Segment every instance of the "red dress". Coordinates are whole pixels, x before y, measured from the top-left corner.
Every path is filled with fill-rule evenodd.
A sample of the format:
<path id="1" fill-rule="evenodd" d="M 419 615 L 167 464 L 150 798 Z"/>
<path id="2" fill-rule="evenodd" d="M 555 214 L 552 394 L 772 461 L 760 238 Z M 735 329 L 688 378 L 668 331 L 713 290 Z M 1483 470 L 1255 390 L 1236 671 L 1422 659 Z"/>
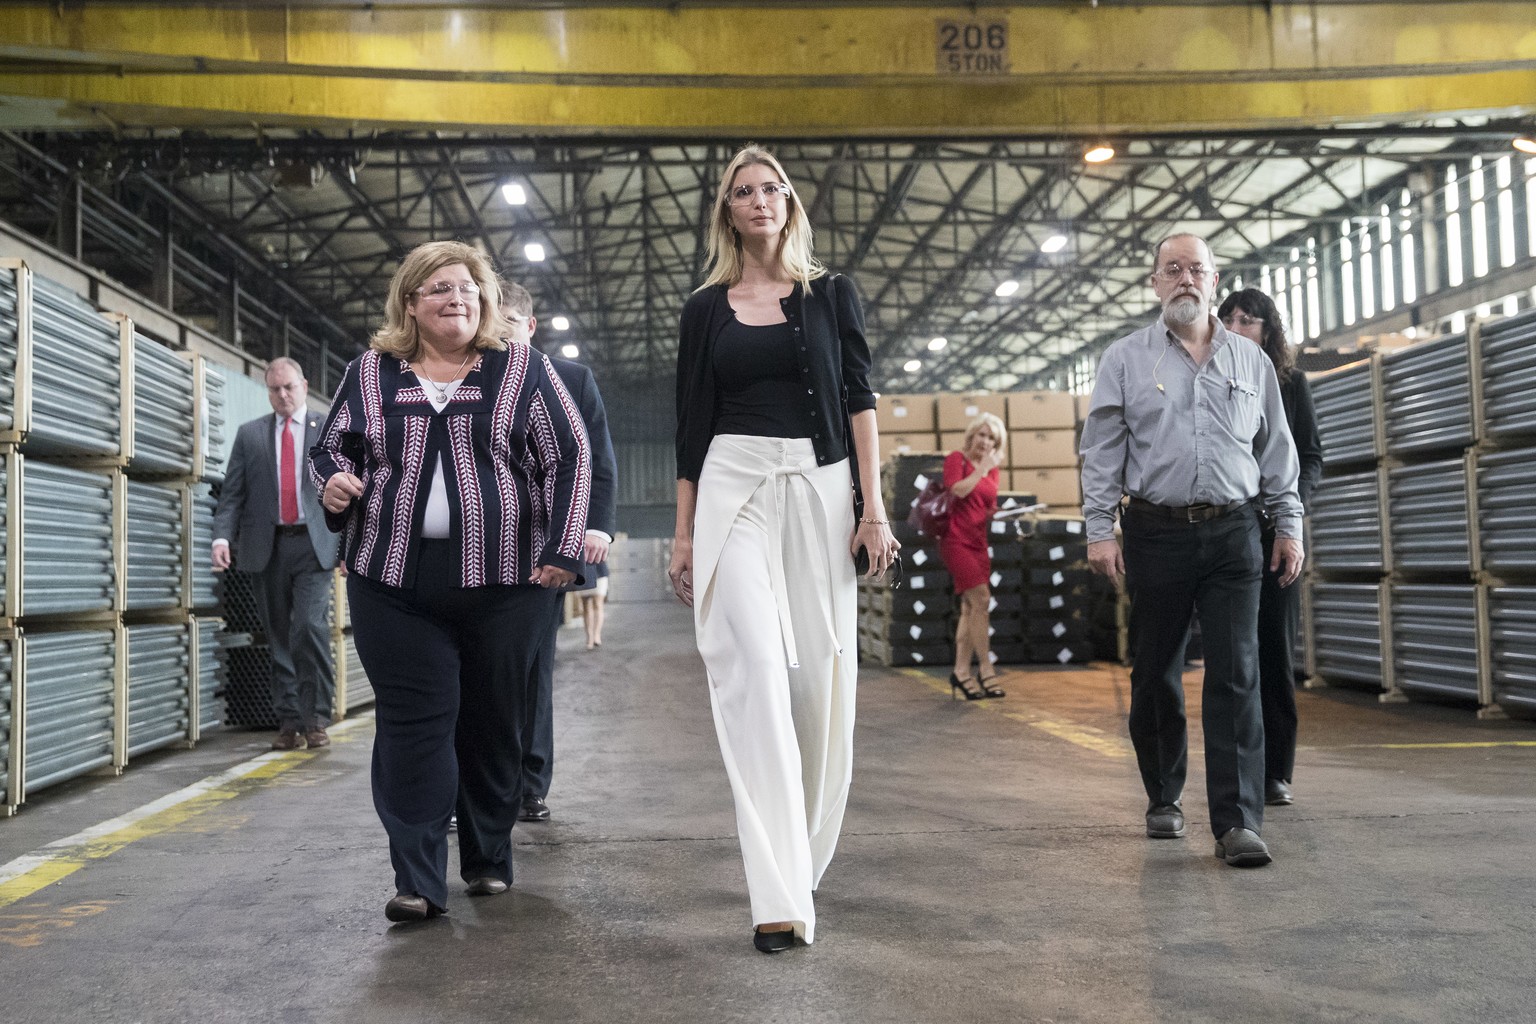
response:
<path id="1" fill-rule="evenodd" d="M 999 487 L 999 471 L 994 467 L 965 498 L 952 498 L 948 531 L 940 543 L 940 555 L 953 577 L 955 594 L 989 582 L 991 566 L 988 550 L 988 528 L 996 506 Z M 947 455 L 943 472 L 943 484 L 947 488 L 971 475 L 975 467 L 959 450 Z"/>

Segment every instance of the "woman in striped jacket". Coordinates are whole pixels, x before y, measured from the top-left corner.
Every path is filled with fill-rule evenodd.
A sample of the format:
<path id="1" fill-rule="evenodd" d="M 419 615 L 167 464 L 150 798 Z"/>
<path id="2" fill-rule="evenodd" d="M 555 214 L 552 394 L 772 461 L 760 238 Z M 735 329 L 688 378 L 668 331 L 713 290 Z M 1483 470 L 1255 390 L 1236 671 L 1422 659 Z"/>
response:
<path id="1" fill-rule="evenodd" d="M 331 529 L 341 533 L 356 647 L 378 702 L 372 779 L 375 804 L 389 837 L 397 893 L 385 906 L 390 921 L 435 917 L 446 910 L 447 831 L 457 812 L 461 874 L 471 896 L 504 893 L 512 879 L 510 835 L 519 807 L 523 700 L 534 656 L 557 611 L 558 589 L 579 575 L 592 470 L 579 412 L 545 357 L 526 344 L 506 344 L 495 270 L 478 250 L 458 242 L 432 242 L 415 248 L 392 277 L 384 327 L 373 336 L 371 348 L 348 366 L 310 464 Z"/>

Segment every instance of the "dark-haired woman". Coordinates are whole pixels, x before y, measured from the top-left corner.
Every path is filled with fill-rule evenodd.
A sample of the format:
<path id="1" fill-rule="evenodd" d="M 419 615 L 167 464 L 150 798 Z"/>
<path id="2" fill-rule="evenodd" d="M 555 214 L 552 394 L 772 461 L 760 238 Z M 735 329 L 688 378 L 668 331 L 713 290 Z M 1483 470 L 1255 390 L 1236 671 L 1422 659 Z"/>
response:
<path id="1" fill-rule="evenodd" d="M 1270 805 L 1292 804 L 1294 798 L 1291 786 L 1297 737 L 1294 648 L 1300 616 L 1300 586 L 1281 587 L 1276 572 L 1264 570 L 1258 618 L 1260 681 L 1266 749 L 1265 800 Z M 1281 387 L 1282 402 L 1300 460 L 1299 493 L 1305 510 L 1310 510 L 1310 498 L 1322 473 L 1322 450 L 1310 388 L 1303 373 L 1295 368 L 1294 352 L 1289 344 L 1280 312 L 1268 294 L 1249 287 L 1229 294 L 1218 309 L 1218 317 L 1226 328 L 1260 345 L 1274 364 Z M 1263 530 L 1264 566 L 1270 565 L 1275 532 L 1271 525 Z"/>
<path id="2" fill-rule="evenodd" d="M 815 938 L 813 895 L 836 846 L 850 787 L 857 662 L 855 551 L 867 550 L 872 574 L 886 570 L 898 550 L 880 499 L 878 445 L 862 311 L 852 282 L 828 273 L 812 256 L 810 220 L 778 160 L 751 145 L 734 156 L 718 185 L 707 238 L 711 269 L 705 284 L 687 300 L 681 318 L 677 389 L 677 519 L 669 576 L 678 598 L 694 608 L 697 644 L 705 666 L 721 752 L 733 792 L 757 949 L 769 954 Z M 855 460 L 866 503 L 862 517 L 856 517 L 850 455 Z"/>

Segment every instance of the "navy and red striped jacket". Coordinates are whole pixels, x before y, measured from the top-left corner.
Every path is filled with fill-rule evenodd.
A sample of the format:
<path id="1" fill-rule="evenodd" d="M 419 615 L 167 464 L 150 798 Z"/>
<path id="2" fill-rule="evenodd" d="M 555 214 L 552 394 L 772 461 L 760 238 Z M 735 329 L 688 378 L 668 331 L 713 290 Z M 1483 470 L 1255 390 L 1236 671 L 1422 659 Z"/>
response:
<path id="1" fill-rule="evenodd" d="M 462 551 L 462 587 L 526 584 L 536 565 L 551 565 L 580 574 L 591 483 L 590 449 L 580 413 L 546 358 L 526 344 L 508 343 L 508 351 L 483 351 L 441 414 L 436 412 L 406 361 L 369 350 L 348 365 L 319 440 L 310 451 L 310 471 L 320 491 L 334 473 L 347 471 L 361 478 L 365 491 L 343 514 L 326 513 L 328 527 L 343 536 L 343 558 L 348 570 L 390 587 L 412 587 L 432 474 L 440 455 L 449 498 L 452 540 Z"/>

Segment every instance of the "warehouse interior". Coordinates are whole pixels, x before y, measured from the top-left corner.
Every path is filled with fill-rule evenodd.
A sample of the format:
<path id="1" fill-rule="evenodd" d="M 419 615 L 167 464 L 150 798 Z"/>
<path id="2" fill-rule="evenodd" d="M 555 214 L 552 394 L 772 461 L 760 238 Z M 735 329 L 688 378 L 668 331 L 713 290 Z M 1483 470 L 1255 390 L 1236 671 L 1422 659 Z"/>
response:
<path id="1" fill-rule="evenodd" d="M 1396 0 L 1028 0 L 948 6 L 911 2 L 248 3 L 215 7 L 130 2 L 6 3 L 0 25 L 0 558 L 0 1000 L 6 1020 L 300 1020 L 659 1020 L 1372 1021 L 1528 1020 L 1536 761 L 1536 474 L 1536 34 L 1529 3 Z M 388 929 L 386 848 L 368 796 L 371 702 L 339 588 L 332 617 L 339 728 L 331 750 L 265 754 L 270 718 L 256 683 L 269 665 L 247 585 L 208 566 L 212 510 L 235 427 L 267 410 L 260 372 L 277 355 L 300 362 L 319 413 L 380 320 L 391 274 L 412 246 L 441 237 L 470 241 L 533 294 L 541 344 L 592 367 L 607 405 L 619 473 L 610 642 L 595 652 L 561 631 L 554 821 L 514 831 L 521 876 L 510 901 L 459 901 L 445 921 Z M 811 219 L 818 259 L 856 282 L 866 312 L 889 507 L 904 510 L 978 411 L 995 412 L 1009 430 L 1004 505 L 1042 505 L 997 533 L 995 645 L 1007 699 L 974 705 L 947 699 L 954 615 L 935 549 L 908 532 L 905 587 L 861 586 L 858 761 L 841 859 L 827 878 L 825 938 L 790 958 L 751 958 L 740 863 L 689 619 L 664 579 L 674 515 L 674 389 L 680 308 L 706 271 L 705 228 L 722 168 L 750 140 L 778 155 Z M 1207 238 L 1225 291 L 1256 286 L 1275 297 L 1316 398 L 1326 461 L 1307 527 L 1297 804 L 1270 813 L 1271 870 L 1233 873 L 1211 858 L 1207 837 L 1148 845 L 1127 729 L 1122 603 L 1081 562 L 1076 440 L 1101 351 L 1158 313 L 1148 276 L 1152 245 L 1175 230 Z M 1192 721 L 1198 719 L 1199 664 L 1185 676 Z"/>

